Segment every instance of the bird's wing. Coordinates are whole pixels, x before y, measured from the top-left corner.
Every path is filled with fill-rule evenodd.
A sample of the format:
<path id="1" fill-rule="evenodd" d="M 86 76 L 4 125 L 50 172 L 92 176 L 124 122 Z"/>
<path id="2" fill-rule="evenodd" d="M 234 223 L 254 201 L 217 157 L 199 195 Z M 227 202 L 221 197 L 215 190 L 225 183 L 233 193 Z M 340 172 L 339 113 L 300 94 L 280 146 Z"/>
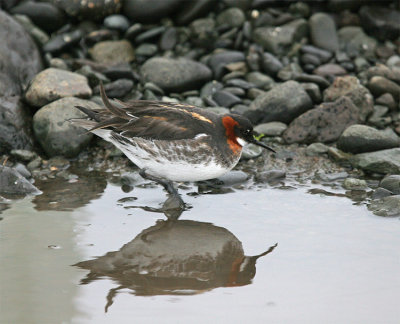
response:
<path id="1" fill-rule="evenodd" d="M 90 131 L 103 128 L 111 129 L 115 132 L 127 137 L 140 137 L 152 139 L 173 140 L 186 139 L 193 138 L 197 135 L 204 133 L 209 134 L 212 129 L 216 127 L 215 123 L 218 118 L 216 114 L 204 111 L 200 108 L 184 104 L 162 102 L 141 100 L 127 102 L 127 103 L 116 101 L 120 107 L 110 102 L 107 97 L 101 85 L 100 92 L 105 108 L 98 111 L 91 110 L 78 106 L 77 108 L 84 112 L 92 121 L 80 124 Z"/>

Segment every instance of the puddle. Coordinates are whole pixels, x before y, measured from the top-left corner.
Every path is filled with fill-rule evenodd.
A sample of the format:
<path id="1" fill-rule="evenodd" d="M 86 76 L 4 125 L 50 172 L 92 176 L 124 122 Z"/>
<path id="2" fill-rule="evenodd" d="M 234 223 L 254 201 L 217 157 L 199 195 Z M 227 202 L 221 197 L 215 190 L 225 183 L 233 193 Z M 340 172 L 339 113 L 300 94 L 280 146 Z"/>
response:
<path id="1" fill-rule="evenodd" d="M 176 223 L 165 222 L 165 215 L 155 212 L 165 200 L 165 193 L 159 188 L 136 187 L 127 194 L 118 186 L 106 183 L 100 176 L 95 179 L 61 184 L 42 183 L 39 187 L 45 192 L 42 196 L 7 202 L 9 209 L 2 211 L 0 225 L 0 260 L 1 302 L 0 323 L 244 323 L 398 323 L 400 290 L 400 219 L 376 217 L 363 205 L 346 198 L 345 191 L 317 185 L 287 186 L 292 190 L 256 187 L 219 194 L 193 195 L 194 187 L 179 190 L 192 208 L 184 212 Z"/>

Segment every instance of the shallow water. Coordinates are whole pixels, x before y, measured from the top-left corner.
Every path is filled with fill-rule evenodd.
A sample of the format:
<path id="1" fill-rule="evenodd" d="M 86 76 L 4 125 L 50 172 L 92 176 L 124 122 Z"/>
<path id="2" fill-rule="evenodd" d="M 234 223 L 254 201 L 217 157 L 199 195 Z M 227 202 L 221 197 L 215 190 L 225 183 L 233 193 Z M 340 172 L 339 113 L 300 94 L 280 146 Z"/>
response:
<path id="1" fill-rule="evenodd" d="M 181 191 L 185 200 L 193 207 L 183 213 L 176 225 L 160 221 L 164 215 L 131 206 L 159 207 L 166 194 L 159 188 L 137 188 L 126 194 L 117 186 L 100 181 L 68 187 L 64 192 L 62 187 L 42 184 L 43 195 L 14 201 L 2 215 L 0 241 L 1 323 L 289 323 L 398 323 L 400 316 L 398 304 L 400 296 L 400 222 L 398 218 L 384 218 L 373 215 L 364 205 L 356 205 L 336 189 L 337 197 L 309 193 L 309 189 L 329 189 L 310 184 L 291 190 L 257 188 L 218 195 L 186 196 L 193 188 Z M 80 263 L 80 267 L 73 264 L 97 258 L 95 262 Z M 151 275 L 151 271 L 158 271 L 159 279 Z M 118 251 L 99 259 L 110 251 Z"/>

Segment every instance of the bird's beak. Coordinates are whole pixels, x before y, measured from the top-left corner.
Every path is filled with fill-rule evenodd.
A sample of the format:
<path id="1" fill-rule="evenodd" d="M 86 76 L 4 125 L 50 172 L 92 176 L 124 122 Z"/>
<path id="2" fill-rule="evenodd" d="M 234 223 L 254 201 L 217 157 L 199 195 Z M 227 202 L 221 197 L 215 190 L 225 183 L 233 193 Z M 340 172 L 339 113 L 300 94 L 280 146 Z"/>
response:
<path id="1" fill-rule="evenodd" d="M 249 142 L 259 146 L 264 148 L 275 153 L 277 152 L 265 144 L 255 139 L 253 139 Z"/>

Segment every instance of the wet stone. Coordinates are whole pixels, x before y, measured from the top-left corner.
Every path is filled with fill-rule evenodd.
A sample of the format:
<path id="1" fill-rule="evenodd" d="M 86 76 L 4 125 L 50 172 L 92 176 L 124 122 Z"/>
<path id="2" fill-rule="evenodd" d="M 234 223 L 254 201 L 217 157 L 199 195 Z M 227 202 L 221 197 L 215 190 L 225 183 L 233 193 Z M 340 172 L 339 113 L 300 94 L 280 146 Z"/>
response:
<path id="1" fill-rule="evenodd" d="M 109 64 L 115 65 L 119 63 L 128 63 L 134 60 L 135 57 L 133 48 L 129 41 L 125 40 L 112 40 L 108 41 L 104 41 L 96 43 L 89 51 L 90 54 L 95 61 L 100 63 Z"/>
<path id="2" fill-rule="evenodd" d="M 339 163 L 344 162 L 348 162 L 353 156 L 352 154 L 348 153 L 346 153 L 334 147 L 329 147 L 328 152 L 328 156 L 333 160 Z"/>
<path id="3" fill-rule="evenodd" d="M 152 28 L 141 33 L 135 38 L 134 42 L 138 44 L 146 42 L 150 42 L 151 40 L 159 37 L 166 29 L 166 27 L 165 26 L 162 26 L 158 27 Z"/>
<path id="4" fill-rule="evenodd" d="M 256 173 L 255 178 L 255 179 L 257 182 L 266 183 L 271 183 L 278 182 L 286 178 L 286 172 L 282 170 L 267 170 L 269 171 L 265 171 L 258 173 Z"/>
<path id="5" fill-rule="evenodd" d="M 179 34 L 178 36 L 178 31 L 176 28 L 172 27 L 165 30 L 162 35 L 159 42 L 160 49 L 164 51 L 171 50 L 175 47 L 178 42 Z"/>
<path id="6" fill-rule="evenodd" d="M 65 97 L 73 96 L 85 98 L 91 97 L 92 91 L 87 82 L 87 78 L 79 74 L 54 68 L 48 68 L 35 76 L 28 89 L 25 95 L 25 97 L 28 103 L 33 106 L 42 106 L 57 99 Z"/>
<path id="7" fill-rule="evenodd" d="M 222 182 L 223 185 L 229 186 L 237 184 L 246 182 L 247 181 L 249 177 L 248 174 L 242 171 L 238 171 L 234 170 L 233 171 L 229 171 L 229 172 L 217 178 L 218 181 Z"/>
<path id="8" fill-rule="evenodd" d="M 332 56 L 332 53 L 329 51 L 325 50 L 321 48 L 310 45 L 304 45 L 300 48 L 303 53 L 310 54 L 314 56 L 318 57 L 321 62 L 324 63 L 330 60 Z"/>
<path id="9" fill-rule="evenodd" d="M 343 188 L 347 189 L 348 190 L 363 190 L 368 188 L 366 181 L 361 179 L 351 178 L 346 178 L 343 183 Z"/>
<path id="10" fill-rule="evenodd" d="M 398 195 L 400 194 L 400 175 L 388 175 L 382 179 L 379 185 L 380 187 L 385 189 L 389 191 L 393 194 Z"/>
<path id="11" fill-rule="evenodd" d="M 369 152 L 398 147 L 400 143 L 399 137 L 390 129 L 383 131 L 378 130 L 372 127 L 364 125 L 352 125 L 345 130 L 338 140 L 337 147 L 342 150 L 346 152 L 350 152 L 355 154 L 360 153 Z"/>
<path id="12" fill-rule="evenodd" d="M 161 18 L 166 17 L 171 13 L 175 11 L 181 4 L 181 0 L 174 0 L 152 1 L 130 0 L 125 0 L 123 4 L 122 13 L 127 16 L 130 20 L 149 23 L 150 22 L 158 22 Z"/>
<path id="13" fill-rule="evenodd" d="M 382 188 L 377 188 L 373 193 L 371 197 L 371 199 L 375 200 L 377 199 L 381 199 L 385 197 L 391 196 L 392 194 L 392 192 L 386 189 Z"/>
<path id="14" fill-rule="evenodd" d="M 365 153 L 354 155 L 351 159 L 353 166 L 357 167 L 365 171 L 373 173 L 388 174 L 396 174 L 400 173 L 400 148 L 395 148 L 373 152 Z"/>
<path id="15" fill-rule="evenodd" d="M 253 159 L 258 157 L 262 154 L 264 149 L 254 144 L 248 144 L 244 146 L 242 150 L 241 160 L 246 160 Z"/>
<path id="16" fill-rule="evenodd" d="M 324 89 L 330 86 L 330 83 L 326 80 L 324 76 L 317 75 L 313 75 L 302 73 L 295 76 L 294 75 L 294 80 L 300 82 L 313 83 L 317 85 L 322 89 Z"/>
<path id="17" fill-rule="evenodd" d="M 0 165 L 0 193 L 21 195 L 30 194 L 38 194 L 41 192 L 16 170 L 12 168 Z"/>
<path id="18" fill-rule="evenodd" d="M 13 16 L 15 20 L 19 22 L 24 28 L 32 37 L 36 42 L 42 46 L 49 41 L 50 38 L 48 34 L 41 29 L 36 26 L 30 19 L 28 16 L 16 14 Z"/>
<path id="19" fill-rule="evenodd" d="M 372 200 L 368 208 L 370 210 L 376 215 L 386 217 L 391 217 L 400 216 L 400 195 L 393 195 L 395 196 L 391 196 L 385 197 L 381 199 L 376 200 Z"/>

